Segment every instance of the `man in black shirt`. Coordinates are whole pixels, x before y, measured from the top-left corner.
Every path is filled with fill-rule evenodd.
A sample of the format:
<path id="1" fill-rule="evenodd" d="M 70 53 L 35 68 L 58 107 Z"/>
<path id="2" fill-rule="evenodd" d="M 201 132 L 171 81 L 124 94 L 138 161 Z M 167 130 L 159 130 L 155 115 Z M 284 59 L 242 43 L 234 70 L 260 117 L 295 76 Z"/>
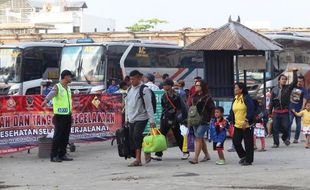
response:
<path id="1" fill-rule="evenodd" d="M 273 144 L 272 148 L 278 148 L 279 146 L 279 131 L 281 131 L 283 135 L 282 134 L 282 139 L 285 144 L 285 145 L 289 146 L 290 142 L 288 136 L 288 131 L 290 122 L 289 117 L 289 112 L 290 96 L 292 91 L 297 85 L 297 69 L 293 69 L 293 81 L 291 84 L 287 85 L 286 84 L 288 77 L 283 74 L 281 74 L 278 78 L 278 86 L 274 87 L 271 92 L 270 114 L 271 115 L 273 115 L 273 127 L 272 125 L 273 134 L 274 146 Z"/>
<path id="2" fill-rule="evenodd" d="M 183 100 L 181 98 L 178 93 L 174 91 L 172 87 L 173 87 L 174 83 L 171 79 L 166 79 L 163 83 L 163 89 L 165 90 L 165 94 L 163 95 L 161 100 L 162 110 L 160 129 L 161 133 L 166 136 L 169 130 L 172 129 L 174 136 L 179 147 L 182 152 L 183 141 L 183 137 L 180 130 L 180 125 L 177 121 L 177 112 L 182 110 L 182 109 L 181 105 Z M 154 155 L 156 155 L 155 160 L 161 161 L 163 153 L 162 152 L 158 152 Z M 189 156 L 189 152 L 183 152 L 183 155 L 182 160 L 186 160 Z"/>

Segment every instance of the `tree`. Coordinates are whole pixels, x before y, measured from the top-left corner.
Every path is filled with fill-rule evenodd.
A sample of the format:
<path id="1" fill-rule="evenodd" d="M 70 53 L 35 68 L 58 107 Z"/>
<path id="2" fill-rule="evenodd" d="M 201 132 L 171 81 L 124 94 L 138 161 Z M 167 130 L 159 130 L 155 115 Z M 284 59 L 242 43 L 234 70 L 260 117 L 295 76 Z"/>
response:
<path id="1" fill-rule="evenodd" d="M 133 32 L 146 31 L 147 31 L 152 28 L 154 28 L 154 26 L 148 24 L 144 24 L 136 23 L 135 24 L 127 27 L 125 28 Z"/>
<path id="2" fill-rule="evenodd" d="M 156 28 L 158 24 L 163 24 L 168 23 L 167 21 L 158 19 L 157 18 L 153 18 L 153 19 L 144 20 L 144 19 L 139 20 L 138 22 L 133 25 L 127 27 L 125 28 L 133 32 L 144 31 L 149 31 L 149 29 Z"/>

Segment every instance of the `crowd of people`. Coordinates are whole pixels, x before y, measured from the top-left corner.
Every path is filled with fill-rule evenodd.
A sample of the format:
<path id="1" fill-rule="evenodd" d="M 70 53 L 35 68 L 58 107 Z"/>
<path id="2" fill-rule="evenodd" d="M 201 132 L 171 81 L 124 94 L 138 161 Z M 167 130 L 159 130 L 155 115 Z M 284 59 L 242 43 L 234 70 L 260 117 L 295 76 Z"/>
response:
<path id="1" fill-rule="evenodd" d="M 186 126 L 194 134 L 195 140 L 194 154 L 188 163 L 196 164 L 209 161 L 210 157 L 205 137 L 213 142 L 213 150 L 218 152 L 219 159 L 215 164 L 220 165 L 225 165 L 224 148 L 224 143 L 227 137 L 227 131 L 232 137 L 232 149 L 236 151 L 240 159 L 239 164 L 245 166 L 252 165 L 254 158 L 254 150 L 257 149 L 256 140 L 260 138 L 261 144 L 259 151 L 266 151 L 265 136 L 273 135 L 273 148 L 280 147 L 279 133 L 282 132 L 282 141 L 288 147 L 291 142 L 291 126 L 295 118 L 296 124 L 296 131 L 292 143 L 299 143 L 301 131 L 305 136 L 305 148 L 310 148 L 310 101 L 306 90 L 304 86 L 305 80 L 303 76 L 297 76 L 297 70 L 293 70 L 293 83 L 287 84 L 287 76 L 281 74 L 278 78 L 278 85 L 271 89 L 269 105 L 265 105 L 264 101 L 254 99 L 250 96 L 244 83 L 234 83 L 234 92 L 235 96 L 232 102 L 228 117 L 224 118 L 224 108 L 215 105 L 212 95 L 209 91 L 207 83 L 199 77 L 195 77 L 193 86 L 188 90 L 184 89 L 186 83 L 181 80 L 174 82 L 167 73 L 163 75 L 161 82 L 158 87 L 155 83 L 155 76 L 150 73 L 143 74 L 137 70 L 133 70 L 125 80 L 119 83 L 113 79 L 106 93 L 123 93 L 124 109 L 123 117 L 125 126 L 129 128 L 130 149 L 135 153 L 135 161 L 129 164 L 129 167 L 142 166 L 142 144 L 146 127 L 149 122 L 151 128 L 159 127 L 161 133 L 165 137 L 171 129 L 182 155 L 181 160 L 187 160 L 190 156 L 189 150 L 184 150 L 184 137 L 181 133 L 180 125 Z M 42 107 L 52 98 L 54 102 L 54 120 L 56 131 L 54 135 L 51 162 L 72 161 L 67 155 L 65 149 L 68 143 L 69 132 L 63 130 L 65 124 L 70 129 L 71 121 L 72 105 L 66 100 L 71 99 L 71 94 L 67 84 L 71 82 L 72 74 L 68 71 L 63 71 L 62 80 L 48 93 Z M 162 113 L 159 126 L 155 124 L 154 93 L 158 90 L 164 90 L 161 100 Z M 163 152 L 157 152 L 153 155 L 145 153 L 145 164 L 149 164 L 152 160 L 163 161 Z M 272 123 L 272 131 L 266 130 L 267 123 Z M 189 112 L 185 119 L 181 117 L 183 112 Z M 200 153 L 203 152 L 203 158 L 199 160 Z"/>
<path id="2" fill-rule="evenodd" d="M 245 166 L 252 165 L 254 158 L 254 152 L 257 148 L 256 142 L 258 138 L 261 143 L 261 147 L 258 151 L 266 151 L 266 146 L 265 137 L 268 135 L 273 137 L 273 143 L 272 148 L 277 148 L 280 146 L 279 133 L 282 133 L 282 140 L 285 145 L 289 146 L 291 142 L 291 127 L 295 118 L 296 124 L 296 131 L 292 143 L 299 143 L 301 130 L 306 137 L 305 148 L 310 148 L 310 100 L 307 100 L 308 96 L 304 86 L 305 79 L 302 75 L 297 76 L 297 70 L 293 70 L 293 82 L 287 85 L 287 76 L 281 74 L 278 78 L 278 85 L 271 90 L 270 104 L 265 107 L 264 101 L 254 99 L 250 96 L 244 83 L 235 83 L 234 88 L 235 94 L 228 117 L 224 119 L 224 108 L 215 106 L 212 96 L 208 90 L 208 86 L 206 82 L 199 77 L 195 77 L 193 86 L 188 90 L 184 89 L 185 83 L 181 80 L 176 82 L 170 79 L 168 74 L 163 74 L 162 81 L 158 87 L 155 83 L 155 75 L 148 73 L 144 75 L 137 70 L 133 70 L 129 76 L 131 84 L 124 82 L 122 83 L 131 86 L 127 93 L 125 100 L 125 123 L 129 123 L 130 129 L 131 148 L 136 150 L 136 160 L 128 166 L 142 166 L 141 157 L 143 134 L 148 121 L 151 123 L 151 127 L 156 127 L 153 110 L 150 106 L 152 105 L 150 91 L 165 90 L 161 100 L 162 110 L 161 120 L 159 128 L 161 133 L 166 136 L 169 130 L 172 130 L 178 146 L 182 154 L 181 160 L 187 160 L 190 156 L 189 152 L 182 149 L 184 137 L 181 133 L 180 126 L 185 125 L 192 130 L 195 137 L 195 148 L 192 158 L 188 163 L 196 164 L 210 160 L 207 144 L 205 139 L 206 135 L 210 142 L 213 141 L 213 150 L 218 152 L 219 159 L 215 164 L 220 165 L 225 165 L 224 148 L 224 143 L 229 130 L 232 137 L 232 148 L 237 154 L 240 159 L 239 164 Z M 199 122 L 193 124 L 189 121 L 183 123 L 177 119 L 180 110 L 185 109 L 181 105 L 185 103 L 187 105 L 187 109 L 196 111 L 199 116 Z M 163 152 L 156 152 L 153 157 L 150 153 L 145 155 L 145 164 L 148 164 L 152 160 L 163 161 Z M 139 95 L 139 89 L 141 85 L 146 85 L 143 97 Z M 267 123 L 272 123 L 272 130 L 268 132 L 267 127 Z M 203 158 L 199 160 L 200 153 L 203 152 Z"/>

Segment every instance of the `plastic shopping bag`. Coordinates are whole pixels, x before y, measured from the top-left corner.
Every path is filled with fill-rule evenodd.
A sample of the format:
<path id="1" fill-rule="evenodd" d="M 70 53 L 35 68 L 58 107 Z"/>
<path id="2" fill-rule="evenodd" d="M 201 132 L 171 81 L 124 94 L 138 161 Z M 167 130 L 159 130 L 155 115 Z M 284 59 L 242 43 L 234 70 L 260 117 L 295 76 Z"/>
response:
<path id="1" fill-rule="evenodd" d="M 181 125 L 180 127 L 181 135 L 186 136 L 188 135 L 189 131 L 189 130 L 185 125 Z"/>
<path id="2" fill-rule="evenodd" d="M 188 152 L 195 152 L 195 138 L 193 130 L 190 130 L 188 135 L 187 140 L 188 141 L 187 146 Z"/>
<path id="3" fill-rule="evenodd" d="M 183 141 L 182 152 L 188 152 L 188 146 L 187 148 L 188 144 L 188 139 L 187 135 L 184 135 L 183 137 Z"/>

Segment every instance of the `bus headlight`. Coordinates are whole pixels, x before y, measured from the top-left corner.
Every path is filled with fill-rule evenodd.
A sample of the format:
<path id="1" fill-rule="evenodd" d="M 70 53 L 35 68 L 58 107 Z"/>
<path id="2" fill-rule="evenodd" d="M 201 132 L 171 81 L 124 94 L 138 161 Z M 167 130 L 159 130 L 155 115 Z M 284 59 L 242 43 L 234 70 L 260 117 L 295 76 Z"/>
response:
<path id="1" fill-rule="evenodd" d="M 10 89 L 8 93 L 8 95 L 19 95 L 19 89 Z"/>

